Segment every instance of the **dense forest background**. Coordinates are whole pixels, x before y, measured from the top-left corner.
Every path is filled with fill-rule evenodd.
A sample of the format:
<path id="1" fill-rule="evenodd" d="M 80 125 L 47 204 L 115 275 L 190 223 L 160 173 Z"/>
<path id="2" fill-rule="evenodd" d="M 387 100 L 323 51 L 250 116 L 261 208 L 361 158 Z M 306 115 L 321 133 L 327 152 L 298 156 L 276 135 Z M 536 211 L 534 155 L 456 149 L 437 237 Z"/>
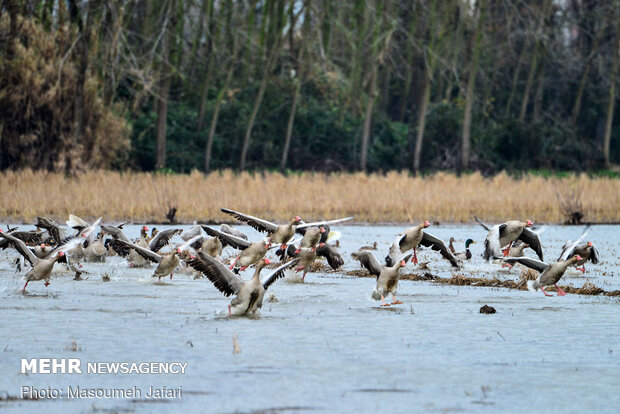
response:
<path id="1" fill-rule="evenodd" d="M 594 170 L 611 167 L 620 161 L 620 112 L 616 106 L 620 44 L 620 0 L 439 0 L 409 1 L 349 0 L 3 0 L 0 10 L 0 169 L 29 168 L 71 172 L 94 168 L 189 171 L 227 168 L 337 171 L 410 169 L 415 173 L 432 170 L 477 170 L 487 173 L 533 169 Z"/>

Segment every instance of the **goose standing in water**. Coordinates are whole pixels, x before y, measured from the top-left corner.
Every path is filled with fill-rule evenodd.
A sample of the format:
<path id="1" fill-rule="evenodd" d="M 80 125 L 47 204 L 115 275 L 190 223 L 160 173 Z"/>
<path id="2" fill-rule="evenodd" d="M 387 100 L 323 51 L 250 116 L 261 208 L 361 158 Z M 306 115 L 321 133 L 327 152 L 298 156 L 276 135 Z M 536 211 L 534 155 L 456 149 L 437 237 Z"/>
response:
<path id="1" fill-rule="evenodd" d="M 518 263 L 535 270 L 541 273 L 536 280 L 527 280 L 527 286 L 530 291 L 534 292 L 540 288 L 545 296 L 552 296 L 547 293 L 543 287 L 553 285 L 557 288 L 557 296 L 563 296 L 567 294 L 556 284 L 564 274 L 567 268 L 582 259 L 578 254 L 569 259 L 550 264 L 532 258 L 524 257 L 514 258 L 510 257 L 502 258 L 502 260 L 511 263 Z"/>
<path id="2" fill-rule="evenodd" d="M 521 221 L 513 220 L 491 227 L 476 217 L 474 217 L 479 224 L 488 231 L 485 241 L 485 250 L 483 256 L 486 261 L 503 256 L 508 257 L 513 243 L 519 240 L 528 245 L 534 250 L 541 261 L 543 260 L 543 255 L 541 242 L 538 234 L 529 228 L 534 224 L 531 220 Z"/>
<path id="3" fill-rule="evenodd" d="M 299 234 L 302 229 L 315 226 L 319 226 L 338 223 L 351 220 L 353 217 L 309 223 L 303 223 L 300 217 L 296 216 L 287 223 L 282 225 L 278 225 L 266 220 L 225 208 L 222 208 L 221 211 L 232 216 L 241 221 L 245 222 L 252 227 L 259 231 L 268 233 L 270 244 L 281 244 L 283 249 L 286 250 L 287 244 L 294 236 L 297 231 Z"/>
<path id="4" fill-rule="evenodd" d="M 224 265 L 215 259 L 201 252 L 199 252 L 197 257 L 185 262 L 193 268 L 203 273 L 214 285 L 219 290 L 226 296 L 237 295 L 232 300 L 228 306 L 229 316 L 236 315 L 242 315 L 250 313 L 255 313 L 262 306 L 264 294 L 271 284 L 283 276 L 286 269 L 297 264 L 298 259 L 290 261 L 280 266 L 271 272 L 266 278 L 261 281 L 260 276 L 261 270 L 267 265 L 271 263 L 268 259 L 264 258 L 258 262 L 253 276 L 251 280 L 244 282 L 241 277 L 227 269 Z"/>
<path id="5" fill-rule="evenodd" d="M 45 280 L 45 287 L 49 286 L 50 276 L 55 263 L 60 260 L 64 260 L 68 262 L 66 253 L 82 242 L 80 238 L 75 238 L 56 248 L 52 251 L 48 258 L 42 259 L 37 258 L 32 251 L 28 248 L 24 242 L 9 234 L 0 233 L 0 238 L 5 238 L 10 240 L 13 247 L 34 267 L 25 275 L 26 281 L 21 293 L 25 293 L 25 290 L 30 281 Z"/>
<path id="6" fill-rule="evenodd" d="M 423 229 L 430 227 L 430 222 L 426 221 L 416 226 L 412 227 L 407 230 L 396 238 L 390 249 L 388 256 L 385 258 L 387 266 L 393 266 L 405 252 L 413 249 L 413 254 L 412 263 L 417 264 L 418 262 L 416 249 L 418 245 L 429 247 L 435 251 L 439 251 L 441 255 L 451 263 L 453 267 L 459 267 L 458 262 L 442 240 L 430 234 Z"/>
<path id="7" fill-rule="evenodd" d="M 406 266 L 406 263 L 413 254 L 410 253 L 399 260 L 392 266 L 381 266 L 371 252 L 361 250 L 355 253 L 352 253 L 352 257 L 358 260 L 362 266 L 368 270 L 369 272 L 377 277 L 376 286 L 372 293 L 373 300 L 381 300 L 381 306 L 387 306 L 404 303 L 397 300 L 396 296 L 400 275 L 400 270 Z M 385 303 L 385 297 L 391 294 L 393 299 L 393 303 Z"/>

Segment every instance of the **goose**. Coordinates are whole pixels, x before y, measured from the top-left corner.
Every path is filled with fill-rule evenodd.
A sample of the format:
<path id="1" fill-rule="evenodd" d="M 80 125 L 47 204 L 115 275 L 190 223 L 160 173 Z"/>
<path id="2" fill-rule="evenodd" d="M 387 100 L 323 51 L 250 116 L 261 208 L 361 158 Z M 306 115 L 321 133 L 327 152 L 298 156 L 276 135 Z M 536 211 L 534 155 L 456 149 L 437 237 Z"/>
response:
<path id="1" fill-rule="evenodd" d="M 391 247 L 388 254 L 385 259 L 387 266 L 393 266 L 405 252 L 413 249 L 413 254 L 412 263 L 417 264 L 418 262 L 416 249 L 418 245 L 429 247 L 433 250 L 439 251 L 441 255 L 451 263 L 453 267 L 459 267 L 458 262 L 442 240 L 432 235 L 424 230 L 430 226 L 429 221 L 425 221 L 417 226 L 411 227 L 403 233 L 398 235 Z"/>
<path id="2" fill-rule="evenodd" d="M 585 273 L 585 264 L 589 259 L 594 264 L 599 264 L 599 253 L 595 245 L 590 241 L 583 244 L 580 244 L 587 234 L 590 226 L 588 225 L 583 231 L 580 237 L 575 242 L 567 241 L 564 245 L 558 261 L 569 259 L 578 254 L 582 259 L 574 263 L 574 266 L 583 273 Z M 583 266 L 580 268 L 577 266 Z"/>
<path id="3" fill-rule="evenodd" d="M 324 227 L 313 226 L 308 228 L 304 231 L 303 237 L 300 243 L 300 247 L 308 248 L 312 248 L 316 250 L 317 245 L 321 240 L 326 231 Z"/>
<path id="4" fill-rule="evenodd" d="M 475 243 L 476 242 L 471 239 L 467 239 L 465 242 L 465 251 L 463 252 L 458 252 L 454 253 L 453 251 L 455 257 L 460 260 L 469 260 L 472 258 L 472 254 L 469 248 L 470 245 Z M 455 240 L 452 237 L 451 240 Z"/>
<path id="5" fill-rule="evenodd" d="M 284 249 L 286 249 L 286 244 L 294 237 L 295 233 L 300 231 L 305 228 L 329 224 L 333 224 L 351 220 L 354 218 L 349 217 L 333 220 L 329 220 L 310 223 L 303 223 L 300 217 L 296 216 L 287 223 L 282 225 L 278 225 L 266 220 L 225 208 L 222 208 L 221 211 L 234 217 L 238 220 L 245 222 L 260 232 L 267 232 L 271 244 L 282 244 Z"/>
<path id="6" fill-rule="evenodd" d="M 475 220 L 484 228 L 488 231 L 485 241 L 485 250 L 483 256 L 487 261 L 501 256 L 500 249 L 504 257 L 509 256 L 512 245 L 516 240 L 520 240 L 531 247 L 534 250 L 541 261 L 543 260 L 543 255 L 541 242 L 538 234 L 529 228 L 534 224 L 529 220 L 523 221 L 511 220 L 491 227 L 474 216 Z M 505 245 L 506 247 L 502 250 Z"/>
<path id="7" fill-rule="evenodd" d="M 511 263 L 518 263 L 535 270 L 541 273 L 536 280 L 528 280 L 527 283 L 528 290 L 534 292 L 540 288 L 545 296 L 552 296 L 547 293 L 543 287 L 553 285 L 557 288 L 557 296 L 563 296 L 567 294 L 556 284 L 564 274 L 567 268 L 582 259 L 578 254 L 569 259 L 550 264 L 528 257 L 520 257 L 516 258 L 510 257 L 505 257 L 501 260 Z"/>
<path id="8" fill-rule="evenodd" d="M 45 287 L 49 286 L 50 275 L 55 263 L 63 258 L 68 263 L 68 252 L 83 241 L 78 238 L 72 239 L 62 245 L 55 248 L 47 258 L 41 259 L 35 256 L 33 252 L 29 249 L 23 241 L 15 237 L 9 233 L 0 233 L 0 237 L 8 239 L 12 242 L 12 246 L 32 265 L 32 269 L 25 275 L 26 281 L 21 293 L 25 293 L 26 288 L 30 281 L 45 280 Z"/>
<path id="9" fill-rule="evenodd" d="M 200 236 L 197 236 L 193 239 L 191 239 L 180 245 L 171 251 L 166 253 L 158 253 L 159 249 L 153 250 L 158 247 L 156 245 L 149 248 L 145 248 L 134 243 L 124 241 L 119 239 L 118 242 L 127 246 L 146 259 L 158 265 L 153 274 L 152 277 L 157 277 L 159 281 L 161 278 L 169 275 L 172 280 L 174 271 L 180 262 L 180 257 L 189 246 Z M 174 234 L 180 233 L 181 229 L 169 229 L 174 230 Z M 157 238 L 165 232 L 170 232 L 166 230 L 158 233 Z M 151 243 L 156 242 L 154 238 Z"/>
<path id="10" fill-rule="evenodd" d="M 524 255 L 524 251 L 525 249 L 530 247 L 529 244 L 524 243 L 520 240 L 516 240 L 512 245 L 509 250 L 509 254 L 507 255 L 510 257 L 523 257 Z M 513 266 L 509 263 L 504 262 L 502 265 L 502 268 L 506 267 L 510 270 Z"/>
<path id="11" fill-rule="evenodd" d="M 248 267 L 259 262 L 265 255 L 271 246 L 269 239 L 267 238 L 254 242 L 250 242 L 241 238 L 220 231 L 203 225 L 202 228 L 209 236 L 216 237 L 219 239 L 224 247 L 228 245 L 241 251 L 240 255 L 236 257 L 230 267 L 230 271 L 239 265 L 241 271 L 245 270 Z"/>
<path id="12" fill-rule="evenodd" d="M 244 282 L 241 277 L 227 269 L 222 263 L 202 252 L 198 252 L 198 257 L 185 261 L 188 265 L 204 274 L 214 285 L 221 292 L 226 296 L 236 295 L 228 305 L 228 312 L 229 316 L 236 315 L 242 315 L 250 313 L 255 313 L 262 306 L 265 290 L 278 279 L 284 276 L 284 271 L 289 268 L 297 264 L 298 258 L 283 264 L 274 270 L 265 278 L 261 282 L 260 275 L 261 270 L 267 265 L 271 263 L 268 259 L 264 258 L 258 262 L 253 276 L 251 280 Z"/>
<path id="13" fill-rule="evenodd" d="M 317 253 L 315 248 L 299 247 L 295 252 L 296 256 L 299 260 L 295 268 L 295 272 L 303 271 L 302 278 L 302 282 L 304 282 L 306 276 L 312 265 L 315 261 L 317 257 Z"/>
<path id="14" fill-rule="evenodd" d="M 55 245 L 60 245 L 63 241 L 67 239 L 67 235 L 65 230 L 52 219 L 45 217 L 37 217 L 37 222 L 36 227 L 46 229 L 53 241 Z"/>
<path id="15" fill-rule="evenodd" d="M 371 295 L 374 300 L 381 300 L 381 306 L 387 306 L 404 303 L 396 299 L 398 284 L 400 276 L 400 270 L 406 266 L 406 263 L 413 254 L 412 252 L 398 260 L 393 266 L 381 266 L 372 253 L 372 252 L 361 250 L 352 254 L 352 257 L 360 262 L 361 265 L 365 268 L 373 275 L 377 276 L 376 286 Z M 391 294 L 393 299 L 392 303 L 385 303 L 385 297 Z"/>
<path id="16" fill-rule="evenodd" d="M 223 223 L 220 227 L 220 231 L 224 233 L 230 234 L 232 235 L 243 239 L 248 240 L 248 237 L 242 232 L 238 230 L 227 224 Z"/>
<path id="17" fill-rule="evenodd" d="M 104 262 L 107 254 L 107 249 L 103 243 L 103 234 L 99 232 L 98 237 L 94 238 L 94 231 L 89 237 L 87 241 L 82 245 L 83 249 L 83 256 L 86 262 Z"/>

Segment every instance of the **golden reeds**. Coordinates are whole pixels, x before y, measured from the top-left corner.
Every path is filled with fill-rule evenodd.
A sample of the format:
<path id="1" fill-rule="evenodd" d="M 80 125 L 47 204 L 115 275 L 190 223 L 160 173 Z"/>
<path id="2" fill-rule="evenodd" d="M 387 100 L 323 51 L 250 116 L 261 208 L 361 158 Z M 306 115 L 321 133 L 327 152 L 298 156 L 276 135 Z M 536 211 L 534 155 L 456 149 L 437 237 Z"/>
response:
<path id="1" fill-rule="evenodd" d="M 445 222 L 471 222 L 473 214 L 491 222 L 513 218 L 530 219 L 536 222 L 560 223 L 566 220 L 557 195 L 579 189 L 585 222 L 606 223 L 620 222 L 620 179 L 592 178 L 584 174 L 549 178 L 527 175 L 519 180 L 503 173 L 488 179 L 477 173 L 458 177 L 452 174 L 440 173 L 425 177 L 412 177 L 408 172 L 390 172 L 386 174 L 343 173 L 339 174 L 308 173 L 285 176 L 278 173 L 236 173 L 227 170 L 204 175 L 198 172 L 187 175 L 169 175 L 142 173 L 121 173 L 109 171 L 90 171 L 72 177 L 44 172 L 24 170 L 4 172 L 0 177 L 1 204 L 0 215 L 6 221 L 32 222 L 39 214 L 65 220 L 70 213 L 86 218 L 104 217 L 104 221 L 125 220 L 140 222 L 163 222 L 170 206 L 178 207 L 178 222 L 209 221 L 231 221 L 231 217 L 219 212 L 223 206 L 276 221 L 288 220 L 294 214 L 310 220 L 353 215 L 356 222 L 405 222 L 426 220 Z"/>

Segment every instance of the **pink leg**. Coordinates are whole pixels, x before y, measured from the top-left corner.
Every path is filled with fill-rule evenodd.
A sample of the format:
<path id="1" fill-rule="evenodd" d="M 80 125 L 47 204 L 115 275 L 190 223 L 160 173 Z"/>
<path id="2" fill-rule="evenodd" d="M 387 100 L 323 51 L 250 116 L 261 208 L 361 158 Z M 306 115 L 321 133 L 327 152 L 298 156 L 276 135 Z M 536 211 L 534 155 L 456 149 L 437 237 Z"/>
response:
<path id="1" fill-rule="evenodd" d="M 235 266 L 235 265 L 239 259 L 240 256 L 236 258 L 232 264 L 229 269 L 232 270 Z"/>
<path id="2" fill-rule="evenodd" d="M 547 296 L 553 296 L 549 294 L 544 290 L 544 287 L 541 287 L 541 289 L 544 295 Z"/>
<path id="3" fill-rule="evenodd" d="M 247 266 L 242 266 L 240 269 L 240 271 L 243 271 L 247 269 Z"/>
<path id="4" fill-rule="evenodd" d="M 580 268 L 578 267 L 575 269 L 582 271 L 582 273 L 585 273 L 585 265 Z"/>
<path id="5" fill-rule="evenodd" d="M 510 243 L 507 248 L 503 250 L 504 257 L 505 257 L 509 256 L 509 252 L 513 242 L 510 242 Z"/>
<path id="6" fill-rule="evenodd" d="M 416 248 L 416 247 L 413 248 L 414 254 L 412 259 L 412 263 L 416 264 L 417 266 L 418 262 Z"/>
<path id="7" fill-rule="evenodd" d="M 561 289 L 556 283 L 555 286 L 557 290 L 557 296 L 562 296 L 566 295 L 566 292 Z"/>
<path id="8" fill-rule="evenodd" d="M 380 306 L 386 307 L 391 305 L 387 303 L 385 303 L 384 297 L 385 296 L 381 295 L 381 302 L 382 302 Z"/>
<path id="9" fill-rule="evenodd" d="M 171 273 L 170 276 L 170 280 L 174 279 L 173 278 L 173 273 Z"/>
<path id="10" fill-rule="evenodd" d="M 231 313 L 231 306 L 229 303 L 228 308 L 228 314 L 229 316 L 233 315 Z"/>
<path id="11" fill-rule="evenodd" d="M 29 280 L 27 280 L 23 288 L 22 294 L 23 293 L 25 293 L 25 290 L 29 282 Z"/>
<path id="12" fill-rule="evenodd" d="M 509 270 L 513 268 L 513 267 L 514 266 L 509 263 L 504 263 L 502 266 L 502 268 L 508 267 L 509 269 Z"/>
<path id="13" fill-rule="evenodd" d="M 281 244 L 281 249 L 284 251 L 286 251 L 287 247 L 287 245 L 288 244 L 285 243 Z"/>
<path id="14" fill-rule="evenodd" d="M 298 272 L 304 269 L 304 266 L 299 266 L 296 268 L 296 272 Z"/>
<path id="15" fill-rule="evenodd" d="M 44 284 L 47 288 L 50 284 L 49 280 L 46 280 Z"/>

